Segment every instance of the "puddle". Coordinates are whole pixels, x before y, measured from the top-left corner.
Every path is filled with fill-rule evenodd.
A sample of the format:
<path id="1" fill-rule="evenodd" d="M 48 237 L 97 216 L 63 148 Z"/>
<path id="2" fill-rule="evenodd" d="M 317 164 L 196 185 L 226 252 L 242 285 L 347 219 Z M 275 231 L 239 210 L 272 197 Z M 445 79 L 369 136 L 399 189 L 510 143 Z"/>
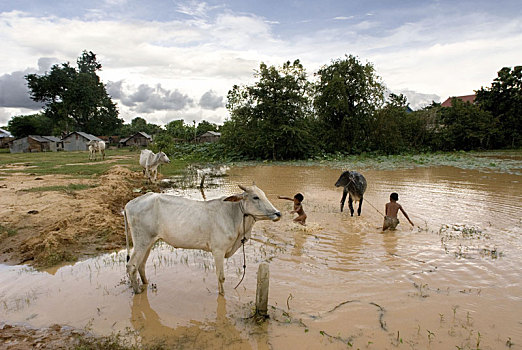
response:
<path id="1" fill-rule="evenodd" d="M 342 190 L 333 186 L 341 171 L 324 167 L 292 166 L 250 166 L 225 169 L 226 175 L 212 178 L 213 185 L 201 192 L 198 188 L 188 188 L 175 193 L 201 200 L 240 192 L 236 185 L 256 183 L 283 214 L 281 222 L 256 222 L 251 240 L 246 244 L 247 268 L 245 280 L 234 290 L 241 277 L 243 264 L 241 250 L 225 263 L 225 297 L 218 297 L 213 258 L 206 252 L 173 249 L 163 244 L 156 245 L 147 262 L 147 273 L 151 283 L 146 293 L 134 296 L 125 275 L 125 251 L 106 255 L 44 272 L 38 272 L 23 266 L 0 266 L 0 319 L 12 322 L 26 322 L 39 328 L 56 323 L 87 329 L 104 336 L 119 331 L 141 343 L 159 340 L 190 348 L 287 349 L 341 348 L 382 348 L 434 349 L 467 348 L 495 349 L 522 344 L 522 269 L 521 214 L 522 192 L 520 175 L 481 172 L 447 167 L 363 171 L 369 182 L 361 217 L 349 217 L 349 211 L 338 212 Z M 259 326 L 249 318 L 255 298 L 257 266 L 267 259 L 270 263 L 269 322 Z M 398 192 L 400 202 L 416 225 L 413 230 L 403 217 L 397 231 L 381 233 L 383 210 L 391 192 Z M 304 195 L 303 207 L 308 216 L 306 228 L 292 223 L 292 202 L 277 199 L 277 195 L 292 196 L 298 191 Z"/>

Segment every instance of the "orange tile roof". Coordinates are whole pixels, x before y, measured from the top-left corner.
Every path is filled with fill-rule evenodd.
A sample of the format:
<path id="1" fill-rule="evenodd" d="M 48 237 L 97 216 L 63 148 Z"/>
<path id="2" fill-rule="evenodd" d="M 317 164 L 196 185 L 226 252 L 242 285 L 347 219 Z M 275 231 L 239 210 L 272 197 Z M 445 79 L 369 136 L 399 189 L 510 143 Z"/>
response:
<path id="1" fill-rule="evenodd" d="M 441 105 L 441 107 L 451 107 L 451 102 L 452 98 L 456 98 L 462 100 L 463 102 L 467 102 L 474 103 L 476 96 L 475 94 L 471 95 L 459 96 L 454 96 L 450 97 L 444 101 Z"/>

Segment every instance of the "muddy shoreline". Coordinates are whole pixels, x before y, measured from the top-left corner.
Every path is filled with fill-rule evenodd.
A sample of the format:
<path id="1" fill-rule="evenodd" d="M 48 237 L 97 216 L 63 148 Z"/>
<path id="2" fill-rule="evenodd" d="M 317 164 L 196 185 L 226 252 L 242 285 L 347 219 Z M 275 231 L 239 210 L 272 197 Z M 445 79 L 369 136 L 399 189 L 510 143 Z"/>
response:
<path id="1" fill-rule="evenodd" d="M 1 244 L 0 261 L 8 265 L 27 264 L 36 267 L 48 267 L 64 262 L 70 262 L 105 252 L 114 251 L 122 248 L 125 242 L 121 215 L 121 211 L 126 202 L 138 195 L 133 189 L 145 186 L 141 174 L 120 166 L 114 166 L 107 173 L 96 179 L 81 179 L 55 175 L 38 176 L 19 173 L 4 177 L 0 181 L 0 192 L 3 203 L 0 208 L 1 226 L 0 240 Z M 89 188 L 76 191 L 51 191 L 31 192 L 30 189 L 57 186 L 66 186 L 72 184 L 86 184 Z"/>

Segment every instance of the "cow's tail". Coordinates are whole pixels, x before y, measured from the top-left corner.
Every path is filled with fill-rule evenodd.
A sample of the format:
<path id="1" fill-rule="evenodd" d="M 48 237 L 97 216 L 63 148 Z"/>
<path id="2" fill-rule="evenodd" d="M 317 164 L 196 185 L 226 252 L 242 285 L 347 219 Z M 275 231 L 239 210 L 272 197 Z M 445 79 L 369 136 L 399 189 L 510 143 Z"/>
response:
<path id="1" fill-rule="evenodd" d="M 126 212 L 125 208 L 124 207 L 123 212 L 125 227 L 126 244 L 127 254 L 126 260 L 127 262 L 130 260 L 129 247 L 129 241 L 128 224 Z"/>

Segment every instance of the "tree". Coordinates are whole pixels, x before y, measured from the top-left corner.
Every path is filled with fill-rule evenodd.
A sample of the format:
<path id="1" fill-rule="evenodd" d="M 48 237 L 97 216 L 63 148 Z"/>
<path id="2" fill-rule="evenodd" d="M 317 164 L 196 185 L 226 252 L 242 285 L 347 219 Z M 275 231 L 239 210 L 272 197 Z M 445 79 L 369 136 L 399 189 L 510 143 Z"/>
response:
<path id="1" fill-rule="evenodd" d="M 197 126 L 197 135 L 200 136 L 206 132 L 209 131 L 218 131 L 218 127 L 216 124 L 208 122 L 209 121 L 203 120 L 199 122 Z"/>
<path id="2" fill-rule="evenodd" d="M 31 135 L 41 135 L 50 136 L 56 134 L 53 129 L 53 125 L 51 120 L 43 114 L 39 114 L 27 115 L 16 116 L 11 119 L 8 123 L 8 128 L 15 138 L 24 137 Z"/>
<path id="3" fill-rule="evenodd" d="M 484 149 L 491 148 L 492 140 L 495 139 L 499 132 L 498 126 L 499 124 L 498 119 L 488 111 L 484 111 L 478 106 L 461 100 L 457 98 L 452 98 L 452 107 L 441 108 L 441 116 L 442 130 L 445 148 L 449 150 L 455 149 L 460 150 L 468 150 L 481 148 Z"/>
<path id="4" fill-rule="evenodd" d="M 498 136 L 493 143 L 494 147 L 509 147 L 513 148 L 522 146 L 522 66 L 515 66 L 514 68 L 504 67 L 499 71 L 490 88 L 482 88 L 476 92 L 476 102 L 483 110 L 488 111 L 494 116 L 498 117 L 499 125 L 499 131 Z"/>
<path id="5" fill-rule="evenodd" d="M 343 151 L 352 153 L 367 149 L 370 145 L 371 119 L 377 109 L 384 104 L 384 86 L 376 75 L 372 63 L 361 64 L 356 57 L 349 55 L 344 58 L 333 61 L 330 65 L 324 66 L 316 73 L 318 80 L 315 86 L 315 93 L 314 105 L 320 125 L 319 131 L 327 152 L 334 152 Z"/>
<path id="6" fill-rule="evenodd" d="M 170 122 L 166 125 L 166 133 L 173 138 L 179 141 L 183 141 L 187 142 L 193 139 L 193 129 L 190 125 L 186 124 L 182 118 L 178 120 L 174 120 Z"/>
<path id="7" fill-rule="evenodd" d="M 155 124 L 149 123 L 142 117 L 135 117 L 130 124 L 125 124 L 121 127 L 119 131 L 119 135 L 124 136 L 129 136 L 134 134 L 138 132 L 144 132 L 150 135 L 154 135 L 159 133 L 163 130 L 162 127 Z"/>
<path id="8" fill-rule="evenodd" d="M 102 84 L 96 72 L 101 70 L 101 64 L 96 61 L 96 55 L 92 52 L 84 51 L 77 61 L 77 70 L 68 63 L 52 66 L 49 73 L 43 75 L 31 74 L 26 76 L 32 100 L 45 103 L 44 110 L 45 115 L 52 120 L 54 124 L 68 131 L 75 129 L 98 135 L 111 135 L 120 128 L 123 122 L 118 116 L 118 112 L 116 106 L 108 95 L 104 84 Z"/>
<path id="9" fill-rule="evenodd" d="M 227 107 L 232 117 L 223 126 L 221 139 L 229 148 L 241 151 L 245 155 L 252 158 L 275 159 L 294 159 L 305 158 L 311 155 L 315 146 L 315 140 L 311 131 L 311 114 L 310 95 L 311 91 L 305 70 L 298 59 L 293 62 L 285 62 L 282 67 L 268 66 L 262 62 L 255 76 L 259 80 L 252 86 L 235 86 L 229 91 Z"/>

